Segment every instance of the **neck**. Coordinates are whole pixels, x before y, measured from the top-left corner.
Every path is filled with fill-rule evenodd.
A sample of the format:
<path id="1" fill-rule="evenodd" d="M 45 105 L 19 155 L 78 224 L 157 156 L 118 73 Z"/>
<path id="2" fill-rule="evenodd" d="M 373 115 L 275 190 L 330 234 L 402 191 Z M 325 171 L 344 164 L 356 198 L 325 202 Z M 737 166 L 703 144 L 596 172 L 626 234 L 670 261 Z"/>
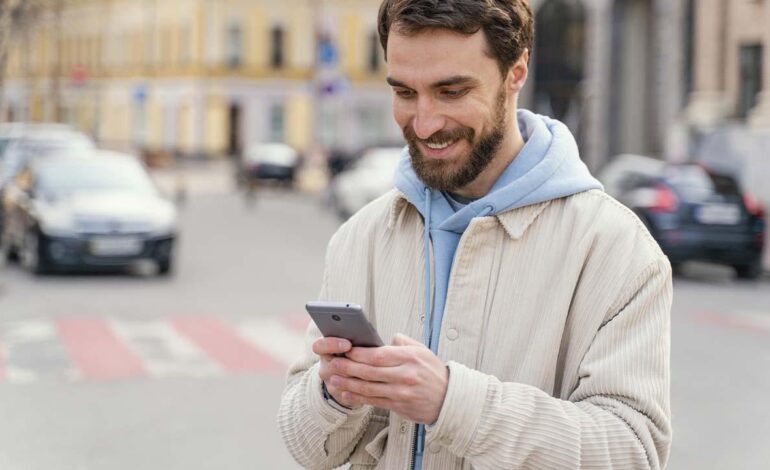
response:
<path id="1" fill-rule="evenodd" d="M 456 189 L 453 193 L 466 198 L 477 199 L 482 197 L 489 193 L 495 183 L 516 157 L 524 146 L 525 142 L 516 123 L 503 141 L 495 156 L 489 164 L 476 179 L 464 187 Z M 512 122 L 517 123 L 515 115 Z"/>

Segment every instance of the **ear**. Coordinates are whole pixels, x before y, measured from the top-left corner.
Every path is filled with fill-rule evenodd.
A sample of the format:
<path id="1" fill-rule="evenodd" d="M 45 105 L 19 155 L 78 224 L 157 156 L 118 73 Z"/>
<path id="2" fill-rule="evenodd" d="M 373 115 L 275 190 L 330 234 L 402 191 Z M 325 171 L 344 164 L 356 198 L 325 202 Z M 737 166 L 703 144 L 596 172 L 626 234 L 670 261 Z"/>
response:
<path id="1" fill-rule="evenodd" d="M 508 74 L 509 86 L 510 91 L 514 93 L 519 93 L 524 86 L 528 77 L 529 50 L 525 49 L 519 58 L 511 67 Z"/>

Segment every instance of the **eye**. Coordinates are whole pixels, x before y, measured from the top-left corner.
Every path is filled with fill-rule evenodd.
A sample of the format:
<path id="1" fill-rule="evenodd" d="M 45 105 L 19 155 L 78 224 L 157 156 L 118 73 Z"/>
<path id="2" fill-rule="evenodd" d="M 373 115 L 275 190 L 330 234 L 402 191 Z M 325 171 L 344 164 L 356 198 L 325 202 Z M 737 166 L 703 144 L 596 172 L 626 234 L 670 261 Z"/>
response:
<path id="1" fill-rule="evenodd" d="M 450 99 L 456 99 L 461 97 L 465 95 L 468 91 L 468 89 L 445 89 L 440 92 L 442 97 Z"/>
<path id="2" fill-rule="evenodd" d="M 400 98 L 405 99 L 409 99 L 415 96 L 415 92 L 412 90 L 400 88 L 398 89 L 394 89 L 395 94 Z"/>

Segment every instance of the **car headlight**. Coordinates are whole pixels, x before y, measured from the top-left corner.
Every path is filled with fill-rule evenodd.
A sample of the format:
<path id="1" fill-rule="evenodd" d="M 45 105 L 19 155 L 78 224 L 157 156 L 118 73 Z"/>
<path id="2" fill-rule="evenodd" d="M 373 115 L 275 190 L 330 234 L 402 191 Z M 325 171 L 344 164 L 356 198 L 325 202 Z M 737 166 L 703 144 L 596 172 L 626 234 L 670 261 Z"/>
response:
<path id="1" fill-rule="evenodd" d="M 169 207 L 168 209 L 159 213 L 152 218 L 150 231 L 153 236 L 164 236 L 176 234 L 178 227 L 178 222 L 176 212 L 173 207 Z"/>

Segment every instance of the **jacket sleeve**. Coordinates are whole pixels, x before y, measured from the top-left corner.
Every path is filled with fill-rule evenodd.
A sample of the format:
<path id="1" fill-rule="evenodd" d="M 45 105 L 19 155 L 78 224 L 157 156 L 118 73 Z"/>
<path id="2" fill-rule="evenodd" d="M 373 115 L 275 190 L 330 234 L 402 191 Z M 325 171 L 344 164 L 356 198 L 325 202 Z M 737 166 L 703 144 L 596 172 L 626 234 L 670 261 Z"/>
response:
<path id="1" fill-rule="evenodd" d="M 669 399 L 670 391 L 670 309 L 672 297 L 671 270 L 667 260 L 660 259 L 643 271 L 629 286 L 630 297 L 619 300 L 597 332 L 594 340 L 580 364 L 578 384 L 567 400 L 557 399 L 534 387 L 525 384 L 507 383 L 457 363 L 449 362 L 450 381 L 442 410 L 435 425 L 429 427 L 428 440 L 447 447 L 454 454 L 470 461 L 475 468 L 538 468 L 561 469 L 590 468 L 664 468 L 667 461 L 671 438 Z"/>
<path id="2" fill-rule="evenodd" d="M 283 393 L 279 409 L 278 422 L 282 437 L 288 449 L 296 461 L 306 468 L 317 469 L 333 469 L 345 463 L 366 433 L 373 414 L 373 407 L 365 406 L 355 410 L 345 410 L 339 406 L 334 406 L 323 396 L 322 383 L 319 374 L 319 358 L 312 350 L 312 343 L 322 335 L 312 322 L 307 331 L 304 350 L 301 356 L 289 369 L 287 383 Z M 320 297 L 324 299 L 328 298 L 328 262 Z"/>

